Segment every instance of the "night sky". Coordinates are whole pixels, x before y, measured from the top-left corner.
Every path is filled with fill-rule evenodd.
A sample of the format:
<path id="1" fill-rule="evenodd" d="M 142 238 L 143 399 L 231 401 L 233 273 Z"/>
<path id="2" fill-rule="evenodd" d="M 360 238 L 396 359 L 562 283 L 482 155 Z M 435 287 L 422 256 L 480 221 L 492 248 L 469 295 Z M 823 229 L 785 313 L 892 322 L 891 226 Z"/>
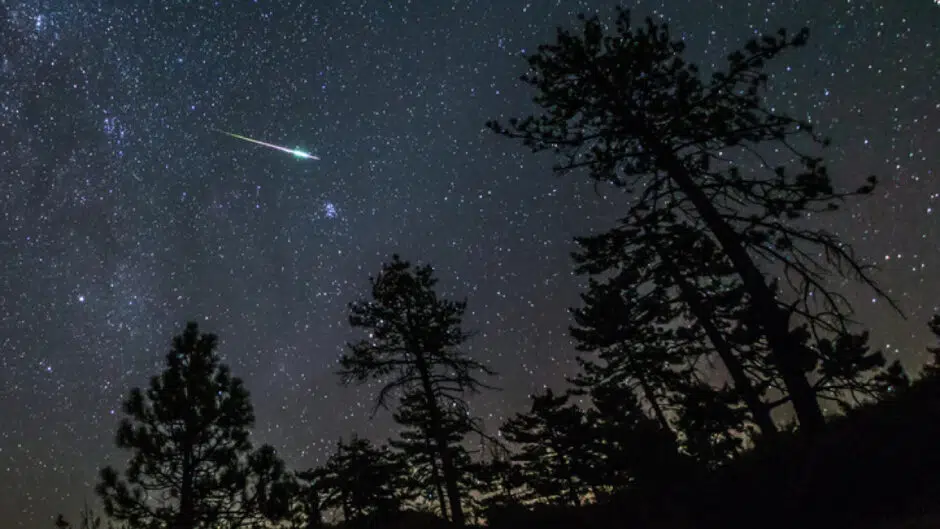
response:
<path id="1" fill-rule="evenodd" d="M 566 308 L 575 304 L 582 280 L 571 275 L 571 237 L 611 226 L 620 205 L 600 198 L 588 183 L 550 173 L 551 159 L 484 130 L 485 120 L 529 113 L 531 92 L 516 79 L 527 68 L 521 54 L 554 37 L 554 26 L 571 24 L 580 10 L 611 15 L 615 2 L 515 0 L 119 1 L 0 0 L 0 473 L 0 515 L 5 527 L 46 527 L 57 510 L 72 514 L 92 492 L 98 467 L 118 461 L 113 442 L 122 396 L 160 370 L 170 340 L 189 318 L 220 336 L 223 359 L 249 384 L 258 416 L 257 441 L 272 443 L 296 469 L 318 464 L 338 437 L 356 431 L 380 440 L 390 435 L 387 415 L 370 421 L 371 388 L 340 388 L 333 369 L 346 341 L 355 335 L 346 324 L 346 303 L 366 293 L 369 278 L 392 253 L 437 266 L 443 291 L 469 301 L 468 327 L 479 330 L 469 349 L 503 375 L 494 382 L 505 390 L 475 400 L 475 413 L 495 422 L 525 405 L 527 393 L 544 384 L 558 385 L 573 364 Z M 638 16 L 666 17 L 689 44 L 689 57 L 709 67 L 757 32 L 810 26 L 811 44 L 775 63 L 773 105 L 810 120 L 834 139 L 829 161 L 836 185 L 855 188 L 871 172 L 883 181 L 874 198 L 815 221 L 841 235 L 884 269 L 877 277 L 901 303 L 909 319 L 893 315 L 867 291 L 848 287 L 876 344 L 916 367 L 931 339 L 924 324 L 940 302 L 940 185 L 937 162 L 940 151 L 940 7 L 935 0 L 861 1 L 678 0 L 624 4 Z M 316 154 L 322 161 L 305 160 L 219 134 L 212 127 Z"/>

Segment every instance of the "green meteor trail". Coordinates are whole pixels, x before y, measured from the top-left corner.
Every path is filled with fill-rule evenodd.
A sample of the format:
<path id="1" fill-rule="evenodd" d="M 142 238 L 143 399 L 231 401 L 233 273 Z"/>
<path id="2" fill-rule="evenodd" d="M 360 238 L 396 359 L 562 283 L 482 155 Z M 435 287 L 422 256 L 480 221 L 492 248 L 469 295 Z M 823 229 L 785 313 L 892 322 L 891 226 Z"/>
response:
<path id="1" fill-rule="evenodd" d="M 305 159 L 320 160 L 319 157 L 300 150 L 287 148 L 240 135 L 217 129 L 212 129 L 213 131 L 221 133 L 237 139 L 250 142 L 277 150 L 294 155 L 296 157 Z"/>

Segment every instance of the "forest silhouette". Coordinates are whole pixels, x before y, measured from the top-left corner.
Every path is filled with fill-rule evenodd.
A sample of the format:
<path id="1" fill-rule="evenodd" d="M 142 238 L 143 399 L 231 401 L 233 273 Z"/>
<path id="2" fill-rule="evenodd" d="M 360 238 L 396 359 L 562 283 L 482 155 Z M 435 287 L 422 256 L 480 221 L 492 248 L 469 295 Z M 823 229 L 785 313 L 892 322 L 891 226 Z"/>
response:
<path id="1" fill-rule="evenodd" d="M 336 376 L 339 384 L 376 386 L 374 412 L 390 414 L 401 429 L 381 446 L 350 431 L 320 468 L 288 469 L 272 446 L 255 447 L 249 439 L 255 416 L 245 384 L 219 360 L 216 337 L 190 322 L 173 341 L 162 372 L 126 397 L 116 443 L 130 457 L 124 468 L 103 468 L 96 489 L 104 513 L 86 507 L 72 522 L 60 514 L 56 527 L 149 529 L 506 527 L 742 528 L 856 528 L 935 527 L 940 520 L 935 498 L 940 491 L 940 391 L 939 346 L 928 350 L 934 359 L 915 377 L 868 345 L 868 333 L 854 321 L 851 303 L 833 285 L 848 281 L 862 285 L 900 312 L 850 245 L 834 235 L 798 222 L 809 215 L 837 215 L 845 200 L 864 199 L 878 184 L 873 176 L 851 191 L 834 190 L 824 162 L 827 143 L 809 124 L 765 106 L 769 77 L 765 70 L 777 57 L 808 42 L 808 31 L 780 32 L 751 40 L 708 77 L 683 58 L 684 44 L 651 18 L 634 27 L 628 11 L 617 10 L 615 25 L 582 15 L 577 30 L 558 29 L 555 41 L 530 54 L 523 81 L 532 87 L 539 114 L 486 124 L 493 132 L 534 151 L 554 154 L 561 176 L 588 179 L 626 195 L 622 217 L 606 231 L 577 237 L 572 267 L 586 282 L 580 306 L 572 309 L 571 336 L 580 350 L 579 368 L 566 387 L 545 390 L 493 432 L 473 413 L 467 399 L 498 388 L 484 359 L 469 356 L 464 346 L 474 333 L 462 326 L 468 300 L 447 299 L 439 293 L 434 269 L 393 255 L 370 280 L 368 291 L 348 308 L 348 322 L 362 338 L 348 345 Z M 940 340 L 940 314 L 928 323 Z"/>

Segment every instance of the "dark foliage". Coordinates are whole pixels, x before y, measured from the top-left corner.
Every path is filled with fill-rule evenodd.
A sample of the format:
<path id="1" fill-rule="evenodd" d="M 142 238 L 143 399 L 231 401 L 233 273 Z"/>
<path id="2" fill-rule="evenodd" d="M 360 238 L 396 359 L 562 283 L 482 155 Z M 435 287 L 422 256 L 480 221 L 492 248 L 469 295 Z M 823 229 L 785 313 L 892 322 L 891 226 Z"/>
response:
<path id="1" fill-rule="evenodd" d="M 348 441 L 339 440 L 335 451 L 325 465 L 306 474 L 309 479 L 315 483 L 321 509 L 335 509 L 341 511 L 346 526 L 364 527 L 377 523 L 394 519 L 401 510 L 403 505 L 402 482 L 405 470 L 402 461 L 389 452 L 388 447 L 377 447 L 365 439 L 354 436 Z"/>
<path id="2" fill-rule="evenodd" d="M 106 521 L 91 508 L 86 502 L 81 510 L 79 514 L 79 522 L 77 526 L 73 526 L 62 514 L 57 515 L 54 524 L 57 529 L 117 529 L 122 526 L 117 525 L 112 521 Z"/>
<path id="3" fill-rule="evenodd" d="M 395 421 L 404 428 L 400 431 L 397 439 L 390 440 L 390 446 L 399 451 L 403 459 L 408 462 L 408 486 L 416 496 L 438 504 L 443 519 L 451 519 L 444 490 L 444 481 L 441 471 L 441 460 L 435 439 L 433 418 L 430 413 L 423 392 L 404 395 L 394 414 Z M 473 485 L 472 474 L 475 468 L 471 455 L 462 444 L 468 434 L 475 430 L 473 423 L 462 409 L 441 409 L 441 428 L 445 433 L 445 438 L 450 459 L 458 478 L 458 485 L 462 498 L 467 498 Z"/>
<path id="4" fill-rule="evenodd" d="M 518 465 L 514 464 L 511 451 L 501 442 L 488 442 L 487 457 L 476 464 L 475 474 L 477 478 L 476 485 L 476 491 L 479 495 L 480 516 L 490 522 L 493 512 L 521 505 L 525 499 L 525 493 L 523 489 L 525 482 L 525 477 Z"/>
<path id="5" fill-rule="evenodd" d="M 664 408 L 681 408 L 690 403 L 682 395 L 688 386 L 693 386 L 698 397 L 710 402 L 693 403 L 697 407 L 707 405 L 716 409 L 724 404 L 745 406 L 753 422 L 766 437 L 777 432 L 763 394 L 772 386 L 772 380 L 755 378 L 748 373 L 766 356 L 762 347 L 753 348 L 756 338 L 739 333 L 736 342 L 729 335 L 737 331 L 740 309 L 746 299 L 744 291 L 714 241 L 667 213 L 649 216 L 635 226 L 624 225 L 599 235 L 575 239 L 581 249 L 574 254 L 577 272 L 591 276 L 609 276 L 606 280 L 589 279 L 588 292 L 581 296 L 585 305 L 573 311 L 576 324 L 571 330 L 580 350 L 595 354 L 601 366 L 584 366 L 604 377 L 635 381 L 658 420 L 668 429 Z M 716 363 L 721 365 L 733 381 L 732 392 L 738 398 L 728 401 L 729 391 L 708 393 L 700 380 L 703 365 L 709 368 Z"/>
<path id="6" fill-rule="evenodd" d="M 766 338 L 768 352 L 805 432 L 820 431 L 825 420 L 807 374 L 815 369 L 814 355 L 802 353 L 802 343 L 789 331 L 792 318 L 804 321 L 814 333 L 846 333 L 853 313 L 845 299 L 827 286 L 826 277 L 834 273 L 861 280 L 889 301 L 848 246 L 830 233 L 803 228 L 795 221 L 810 213 L 836 210 L 846 197 L 871 193 L 874 178 L 854 192 L 835 192 L 821 157 L 800 150 L 803 143 L 828 144 L 813 133 L 811 124 L 774 112 L 762 100 L 769 78 L 763 71 L 765 64 L 790 48 L 804 46 L 808 33 L 804 30 L 792 36 L 784 30 L 749 41 L 742 50 L 729 54 L 727 67 L 704 81 L 698 67 L 683 60 L 684 42 L 672 39 L 667 25 L 647 19 L 645 25 L 633 29 L 628 12 L 620 9 L 613 34 L 604 35 L 604 25 L 596 18 L 583 18 L 583 31 L 578 35 L 559 28 L 556 43 L 541 46 L 529 59 L 530 70 L 522 79 L 538 90 L 534 100 L 545 113 L 510 122 L 509 128 L 494 122 L 488 124 L 495 132 L 520 139 L 535 151 L 550 150 L 565 156 L 557 168 L 562 173 L 586 167 L 595 181 L 611 183 L 632 195 L 633 202 L 621 223 L 635 227 L 663 210 L 713 239 L 740 280 L 757 330 Z M 789 291 L 781 298 L 765 277 L 762 267 L 780 272 Z M 775 149 L 786 153 L 782 160 L 769 159 Z"/>
<path id="7" fill-rule="evenodd" d="M 451 519 L 458 526 L 463 525 L 465 519 L 460 491 L 461 474 L 454 457 L 450 426 L 460 426 L 449 419 L 460 416 L 469 416 L 465 397 L 487 387 L 478 377 L 493 374 L 485 365 L 466 356 L 459 348 L 471 336 L 460 327 L 466 302 L 441 299 L 435 291 L 436 279 L 430 266 L 415 267 L 395 255 L 389 263 L 384 264 L 379 276 L 371 279 L 371 299 L 352 303 L 350 307 L 350 325 L 368 332 L 368 338 L 349 345 L 349 350 L 341 359 L 341 375 L 345 383 L 379 380 L 383 384 L 377 398 L 376 408 L 387 407 L 389 397 L 394 394 L 419 400 L 425 407 L 426 432 L 432 437 L 428 440 L 436 449 Z"/>
<path id="8" fill-rule="evenodd" d="M 690 472 L 695 468 L 695 464 L 679 453 L 679 445 L 672 431 L 664 427 L 645 413 L 632 389 L 614 382 L 607 382 L 592 386 L 590 393 L 592 407 L 585 412 L 588 441 L 588 452 L 592 457 L 591 473 L 587 480 L 596 499 L 602 500 L 636 487 L 651 488 L 661 486 L 663 478 L 672 479 L 676 472 Z"/>
<path id="9" fill-rule="evenodd" d="M 130 417 L 122 420 L 117 437 L 117 446 L 132 453 L 123 475 L 111 467 L 103 468 L 97 489 L 108 515 L 133 527 L 170 527 L 174 529 L 215 528 L 222 524 L 234 527 L 267 519 L 279 519 L 285 515 L 291 483 L 283 465 L 269 445 L 254 451 L 248 437 L 255 418 L 248 393 L 240 379 L 231 376 L 228 368 L 220 363 L 216 350 L 217 340 L 213 334 L 200 334 L 197 324 L 189 323 L 182 334 L 174 338 L 163 373 L 152 378 L 148 390 L 133 389 L 124 404 L 124 412 Z"/>
<path id="10" fill-rule="evenodd" d="M 317 470 L 312 471 L 298 472 L 295 478 L 294 487 L 290 504 L 290 513 L 284 525 L 291 529 L 320 529 L 326 527 L 324 519 L 324 512 L 327 508 L 324 504 L 325 488 L 326 483 L 321 482 L 322 473 Z"/>
<path id="11" fill-rule="evenodd" d="M 506 440 L 518 446 L 518 451 L 512 458 L 518 466 L 532 499 L 564 505 L 579 506 L 590 489 L 590 478 L 595 472 L 591 448 L 592 441 L 584 412 L 577 406 L 569 402 L 569 394 L 556 395 L 549 389 L 542 394 L 533 396 L 530 412 L 523 414 L 518 414 L 504 424 L 501 431 Z"/>
<path id="12" fill-rule="evenodd" d="M 929 330 L 938 339 L 938 345 L 933 347 L 928 347 L 927 351 L 930 356 L 928 363 L 924 368 L 924 374 L 927 376 L 935 376 L 940 375 L 940 314 L 935 314 L 928 323 Z"/>
<path id="13" fill-rule="evenodd" d="M 705 472 L 687 467 L 659 472 L 659 483 L 638 484 L 598 504 L 574 508 L 514 505 L 493 510 L 488 525 L 495 529 L 513 529 L 523 526 L 547 529 L 573 527 L 605 527 L 614 525 L 639 529 L 749 529 L 755 527 L 770 529 L 899 529 L 903 527 L 933 527 L 940 514 L 935 498 L 940 494 L 940 455 L 935 447 L 940 435 L 940 378 L 928 376 L 878 402 L 869 402 L 829 422 L 822 434 L 811 438 L 782 431 L 775 441 L 749 451 L 721 469 Z"/>

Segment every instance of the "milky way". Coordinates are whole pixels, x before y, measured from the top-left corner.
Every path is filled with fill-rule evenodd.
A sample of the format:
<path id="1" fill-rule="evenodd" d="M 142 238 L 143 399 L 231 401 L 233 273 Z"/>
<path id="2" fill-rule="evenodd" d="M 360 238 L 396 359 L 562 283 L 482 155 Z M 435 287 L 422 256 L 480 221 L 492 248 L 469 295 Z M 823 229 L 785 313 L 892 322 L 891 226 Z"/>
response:
<path id="1" fill-rule="evenodd" d="M 532 388 L 560 382 L 573 364 L 566 308 L 575 304 L 581 280 L 571 275 L 571 237 L 613 224 L 617 209 L 576 178 L 551 175 L 552 160 L 484 131 L 484 121 L 531 112 L 530 93 L 516 78 L 526 70 L 522 54 L 554 36 L 554 25 L 570 25 L 578 11 L 612 13 L 613 2 L 481 0 L 180 2 L 0 0 L 0 516 L 6 527 L 43 527 L 56 511 L 74 512 L 92 493 L 97 468 L 119 457 L 112 444 L 122 395 L 158 370 L 170 339 L 189 318 L 221 336 L 222 355 L 251 388 L 259 419 L 256 436 L 276 446 L 293 467 L 316 465 L 336 438 L 355 430 L 378 439 L 390 435 L 387 416 L 370 420 L 371 388 L 340 389 L 332 370 L 349 332 L 344 306 L 365 291 L 368 278 L 392 252 L 434 264 L 449 295 L 469 298 L 469 326 L 480 331 L 469 349 L 500 372 L 503 391 L 475 400 L 475 413 L 494 421 L 519 408 Z M 929 339 L 924 323 L 940 302 L 940 184 L 936 170 L 940 128 L 938 32 L 940 11 L 934 0 L 895 2 L 840 1 L 680 0 L 629 4 L 637 14 L 667 18 L 689 46 L 689 56 L 710 68 L 750 36 L 782 27 L 811 27 L 811 44 L 774 64 L 771 104 L 813 122 L 835 140 L 829 158 L 836 185 L 853 188 L 872 172 L 884 182 L 874 198 L 815 221 L 841 235 L 884 268 L 878 277 L 907 311 L 908 321 L 893 316 L 863 289 L 852 293 L 876 343 L 916 366 Z M 324 157 L 320 164 L 234 147 L 208 127 L 305 142 Z"/>

